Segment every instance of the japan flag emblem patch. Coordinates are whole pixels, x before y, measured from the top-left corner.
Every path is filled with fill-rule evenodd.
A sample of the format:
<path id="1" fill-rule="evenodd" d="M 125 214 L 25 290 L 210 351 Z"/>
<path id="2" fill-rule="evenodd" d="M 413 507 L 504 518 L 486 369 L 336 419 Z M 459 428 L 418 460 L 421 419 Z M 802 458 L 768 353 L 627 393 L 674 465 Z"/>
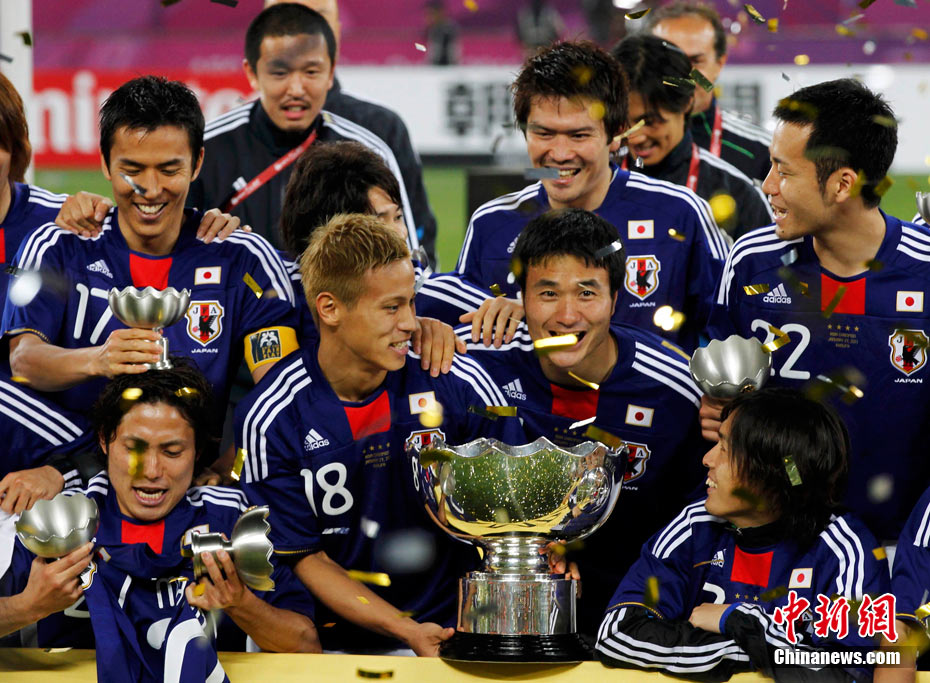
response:
<path id="1" fill-rule="evenodd" d="M 889 345 L 891 349 L 891 361 L 893 366 L 903 374 L 909 376 L 925 366 L 927 357 L 928 336 L 921 330 L 912 330 L 898 329 L 893 332 L 889 339 Z"/>

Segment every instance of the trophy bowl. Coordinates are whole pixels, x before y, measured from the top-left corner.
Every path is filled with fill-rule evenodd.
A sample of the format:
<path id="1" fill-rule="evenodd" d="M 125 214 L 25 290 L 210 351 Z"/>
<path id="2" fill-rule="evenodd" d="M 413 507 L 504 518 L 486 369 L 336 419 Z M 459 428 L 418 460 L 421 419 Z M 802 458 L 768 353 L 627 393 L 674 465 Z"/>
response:
<path id="1" fill-rule="evenodd" d="M 99 526 L 99 511 L 96 503 L 82 494 L 67 495 L 60 493 L 51 500 L 39 500 L 30 509 L 23 512 L 15 525 L 17 534 L 24 546 L 37 556 L 45 558 L 61 558 L 75 550 L 93 538 Z"/>
<path id="2" fill-rule="evenodd" d="M 930 225 L 930 192 L 922 192 L 918 191 L 916 194 L 916 201 L 919 214 L 928 225 Z"/>
<path id="3" fill-rule="evenodd" d="M 765 351 L 757 339 L 732 335 L 725 340 L 712 340 L 707 346 L 696 349 L 691 357 L 690 370 L 693 379 L 706 395 L 719 399 L 732 399 L 741 393 L 761 388 L 767 380 L 771 372 L 772 364 L 771 354 Z"/>
<path id="4" fill-rule="evenodd" d="M 626 447 L 614 451 L 599 442 L 585 442 L 569 448 L 560 448 L 544 437 L 525 445 L 512 446 L 484 437 L 460 446 L 451 446 L 438 439 L 425 446 L 412 445 L 407 452 L 413 467 L 416 485 L 431 519 L 452 536 L 481 546 L 485 556 L 481 571 L 469 572 L 459 582 L 457 633 L 440 647 L 440 656 L 448 660 L 508 662 L 569 662 L 590 659 L 592 654 L 575 631 L 577 581 L 549 573 L 548 554 L 550 543 L 582 540 L 601 526 L 612 511 L 620 491 L 626 463 Z"/>
<path id="5" fill-rule="evenodd" d="M 179 321 L 188 309 L 190 301 L 190 292 L 187 288 L 179 291 L 172 287 L 163 290 L 159 290 L 149 286 L 141 290 L 130 286 L 122 289 L 112 288 L 107 295 L 111 312 L 124 324 L 133 328 L 150 329 L 158 331 Z M 168 359 L 168 340 L 162 336 L 158 343 L 162 352 L 158 363 L 147 364 L 148 369 L 169 369 L 173 366 Z"/>
<path id="6" fill-rule="evenodd" d="M 203 555 L 223 549 L 229 553 L 240 577 L 246 585 L 255 590 L 267 591 L 274 590 L 275 584 L 272 578 L 273 566 L 270 560 L 273 553 L 273 545 L 268 537 L 270 526 L 267 520 L 269 510 L 268 506 L 250 507 L 241 515 L 234 526 L 230 539 L 226 540 L 221 533 L 192 533 L 190 552 L 193 556 L 194 574 L 196 580 L 208 574 L 206 567 L 203 562 Z"/>

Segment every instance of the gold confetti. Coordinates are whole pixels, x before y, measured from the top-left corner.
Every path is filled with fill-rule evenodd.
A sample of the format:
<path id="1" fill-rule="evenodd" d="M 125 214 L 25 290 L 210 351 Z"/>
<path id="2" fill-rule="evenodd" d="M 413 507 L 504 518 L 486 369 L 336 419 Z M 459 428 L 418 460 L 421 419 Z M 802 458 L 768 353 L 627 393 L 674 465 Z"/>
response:
<path id="1" fill-rule="evenodd" d="M 783 462 L 790 482 L 792 486 L 797 486 L 802 484 L 802 480 L 796 463 L 792 455 L 788 455 L 783 458 Z"/>
<path id="2" fill-rule="evenodd" d="M 397 613 L 396 617 L 399 618 L 408 618 L 414 616 L 415 612 L 413 611 L 404 611 Z"/>
<path id="3" fill-rule="evenodd" d="M 253 292 L 257 298 L 261 298 L 263 293 L 261 288 L 251 275 L 247 272 L 243 277 L 243 281 Z"/>
<path id="4" fill-rule="evenodd" d="M 816 107 L 810 104 L 789 98 L 784 98 L 779 101 L 778 106 L 799 112 L 805 118 L 812 122 L 816 120 L 818 112 Z"/>
<path id="5" fill-rule="evenodd" d="M 599 384 L 597 383 L 586 380 L 580 377 L 571 371 L 569 369 L 568 375 L 580 383 L 596 391 L 599 390 Z"/>
<path id="6" fill-rule="evenodd" d="M 615 140 L 629 137 L 638 132 L 641 128 L 645 127 L 645 119 L 641 119 L 632 126 L 625 131 L 620 135 L 615 138 Z"/>
<path id="7" fill-rule="evenodd" d="M 26 47 L 31 47 L 33 44 L 32 34 L 28 31 L 22 31 L 15 34 L 22 39 L 23 43 Z"/>
<path id="8" fill-rule="evenodd" d="M 765 18 L 750 4 L 744 4 L 743 6 L 746 11 L 753 20 L 757 23 L 762 24 L 766 23 Z"/>
<path id="9" fill-rule="evenodd" d="M 14 382 L 22 384 L 28 384 L 29 382 L 28 378 L 27 378 L 23 376 L 12 376 L 11 379 Z"/>
<path id="10" fill-rule="evenodd" d="M 760 599 L 766 602 L 770 602 L 787 595 L 788 591 L 786 586 L 782 585 L 760 594 Z"/>
<path id="11" fill-rule="evenodd" d="M 850 385 L 845 393 L 841 395 L 840 399 L 847 405 L 851 405 L 864 396 L 864 393 L 861 389 L 854 385 Z"/>
<path id="12" fill-rule="evenodd" d="M 534 350 L 538 352 L 550 352 L 561 348 L 565 348 L 573 346 L 578 343 L 578 338 L 576 334 L 565 334 L 536 340 L 533 342 Z"/>
<path id="13" fill-rule="evenodd" d="M 655 325 L 666 331 L 673 331 L 679 329 L 684 322 L 686 318 L 684 314 L 674 309 L 668 305 L 664 305 L 657 309 L 653 317 L 653 321 Z"/>
<path id="14" fill-rule="evenodd" d="M 915 335 L 914 331 L 901 328 L 896 328 L 893 333 L 893 336 L 902 335 L 906 344 L 914 346 L 917 348 L 926 348 L 928 345 L 928 339 L 923 335 Z"/>
<path id="15" fill-rule="evenodd" d="M 131 478 L 135 478 L 138 474 L 141 468 L 141 459 L 139 455 L 136 451 L 133 450 L 128 453 L 128 473 Z"/>
<path id="16" fill-rule="evenodd" d="M 644 605 L 651 608 L 656 606 L 658 604 L 660 596 L 659 578 L 655 576 L 649 576 L 646 581 L 645 589 L 643 599 Z"/>
<path id="17" fill-rule="evenodd" d="M 886 175 L 874 188 L 874 192 L 878 197 L 882 197 L 888 190 L 893 185 L 894 181 L 891 177 Z"/>
<path id="18" fill-rule="evenodd" d="M 822 312 L 823 318 L 829 319 L 841 301 L 847 290 L 847 286 L 841 285 L 837 289 L 831 300 Z"/>
<path id="19" fill-rule="evenodd" d="M 737 216 L 737 205 L 735 199 L 730 195 L 723 193 L 711 196 L 709 203 L 715 220 L 718 225 L 722 227 L 731 222 Z"/>
<path id="20" fill-rule="evenodd" d="M 444 417 L 444 410 L 442 404 L 435 400 L 432 405 L 419 414 L 419 420 L 422 426 L 429 428 L 437 428 L 443 423 Z"/>
<path id="21" fill-rule="evenodd" d="M 584 65 L 577 65 L 572 70 L 572 74 L 579 86 L 584 86 L 590 81 L 594 74 L 594 70 L 589 67 Z"/>
<path id="22" fill-rule="evenodd" d="M 506 295 L 502 290 L 499 284 L 495 283 L 489 286 L 489 288 L 492 294 L 496 297 L 502 297 Z"/>
<path id="23" fill-rule="evenodd" d="M 486 406 L 487 411 L 492 414 L 503 417 L 515 417 L 517 414 L 517 408 L 514 406 L 495 406 Z"/>
<path id="24" fill-rule="evenodd" d="M 872 5 L 876 0 L 859 0 L 861 1 L 857 4 L 861 9 L 865 9 Z"/>
<path id="25" fill-rule="evenodd" d="M 772 341 L 762 345 L 763 352 L 771 353 L 784 346 L 790 342 L 790 336 L 778 328 L 771 325 L 769 325 L 769 331 L 776 336 Z"/>
<path id="26" fill-rule="evenodd" d="M 426 46 L 420 43 L 414 43 L 415 49 L 422 52 L 426 52 L 427 50 Z"/>
<path id="27" fill-rule="evenodd" d="M 507 524 L 510 522 L 511 518 L 508 511 L 504 508 L 498 508 L 494 510 L 493 516 L 496 523 L 503 524 Z"/>
<path id="28" fill-rule="evenodd" d="M 661 345 L 662 346 L 672 351 L 682 357 L 686 361 L 690 362 L 691 358 L 688 354 L 678 347 L 672 343 L 667 340 L 662 340 Z"/>
<path id="29" fill-rule="evenodd" d="M 913 28 L 911 31 L 911 35 L 915 38 L 919 40 L 923 41 L 927 40 L 930 35 L 926 30 L 919 28 Z"/>
<path id="30" fill-rule="evenodd" d="M 643 17 L 648 14 L 651 10 L 651 8 L 647 8 L 647 9 L 635 12 L 625 14 L 625 17 L 630 20 L 634 20 L 639 19 Z"/>
<path id="31" fill-rule="evenodd" d="M 686 87 L 689 91 L 693 89 L 696 84 L 694 80 L 690 78 L 685 78 L 668 76 L 663 79 L 662 83 L 671 87 Z"/>
<path id="32" fill-rule="evenodd" d="M 236 456 L 230 475 L 235 481 L 239 481 L 241 476 L 241 471 L 243 467 L 246 454 L 245 449 L 239 448 L 237 452 Z"/>
<path id="33" fill-rule="evenodd" d="M 136 401 L 142 396 L 143 392 L 142 388 L 135 387 L 131 387 L 123 391 L 121 396 L 123 400 L 128 401 Z"/>
<path id="34" fill-rule="evenodd" d="M 363 604 L 368 605 L 371 603 L 370 602 L 367 598 L 363 596 L 357 595 L 356 598 Z"/>
<path id="35" fill-rule="evenodd" d="M 481 416 L 494 421 L 498 420 L 498 415 L 488 411 L 484 406 L 470 405 L 467 408 L 467 412 Z M 425 460 L 424 465 L 425 467 Z"/>
<path id="36" fill-rule="evenodd" d="M 733 489 L 732 494 L 736 497 L 745 501 L 758 511 L 765 511 L 767 507 L 763 498 L 746 488 L 742 487 L 737 487 Z"/>
<path id="37" fill-rule="evenodd" d="M 857 173 L 857 178 L 853 185 L 850 189 L 849 193 L 851 197 L 857 197 L 861 192 L 861 190 L 864 185 L 866 181 L 866 177 L 863 170 L 860 169 Z"/>
<path id="38" fill-rule="evenodd" d="M 326 628 L 331 628 L 335 626 L 336 624 L 336 622 L 330 622 L 323 624 L 323 627 Z"/>
<path id="39" fill-rule="evenodd" d="M 872 552 L 876 560 L 879 561 L 887 559 L 887 555 L 886 551 L 884 547 L 879 546 L 873 549 Z"/>
<path id="40" fill-rule="evenodd" d="M 393 678 L 394 674 L 393 670 L 378 671 L 365 669 L 359 667 L 357 670 L 357 676 L 364 678 L 377 679 L 384 679 Z"/>
<path id="41" fill-rule="evenodd" d="M 768 293 L 770 290 L 770 285 L 766 283 L 761 283 L 759 284 L 745 285 L 743 288 L 746 295 L 751 296 Z"/>
<path id="42" fill-rule="evenodd" d="M 600 442 L 614 450 L 621 448 L 625 443 L 621 438 L 614 435 L 591 424 L 585 431 L 584 436 Z"/>
<path id="43" fill-rule="evenodd" d="M 864 264 L 869 271 L 877 272 L 883 269 L 884 265 L 880 260 L 876 259 L 871 259 L 866 261 Z"/>
<path id="44" fill-rule="evenodd" d="M 794 63 L 799 66 L 804 66 L 810 64 L 810 59 L 809 55 L 803 54 L 799 54 L 794 57 Z"/>
<path id="45" fill-rule="evenodd" d="M 876 115 L 872 117 L 873 122 L 884 127 L 895 128 L 897 127 L 897 122 L 895 118 L 887 116 L 880 115 Z"/>
<path id="46" fill-rule="evenodd" d="M 523 265 L 518 257 L 513 257 L 510 263 L 510 271 L 518 281 L 519 281 L 523 272 Z"/>
<path id="47" fill-rule="evenodd" d="M 591 119 L 595 121 L 599 121 L 603 119 L 606 113 L 606 108 L 602 101 L 594 101 L 588 108 L 588 113 Z"/>
<path id="48" fill-rule="evenodd" d="M 347 571 L 349 577 L 360 582 L 386 587 L 391 585 L 391 581 L 390 577 L 387 573 L 379 572 L 370 572 L 352 569 Z"/>
<path id="49" fill-rule="evenodd" d="M 778 32 L 778 26 L 779 22 L 778 18 L 771 18 L 767 20 L 767 28 L 769 32 L 774 33 Z"/>
<path id="50" fill-rule="evenodd" d="M 192 398 L 198 395 L 198 390 L 190 387 L 182 387 L 175 392 L 175 395 L 181 398 Z"/>
<path id="51" fill-rule="evenodd" d="M 200 596 L 204 594 L 206 588 L 204 584 L 198 584 L 194 586 L 193 591 L 194 596 Z"/>
<path id="52" fill-rule="evenodd" d="M 673 228 L 669 228 L 668 234 L 671 238 L 681 242 L 685 241 L 686 236 Z"/>
<path id="53" fill-rule="evenodd" d="M 566 554 L 567 549 L 564 543 L 558 542 L 554 542 L 550 547 L 551 552 L 557 555 L 562 556 Z"/>
<path id="54" fill-rule="evenodd" d="M 841 24 L 837 24 L 835 27 L 836 33 L 848 37 L 852 37 L 856 35 L 855 31 Z"/>
<path id="55" fill-rule="evenodd" d="M 695 84 L 701 87 L 707 92 L 711 92 L 714 87 L 713 83 L 701 72 L 696 68 L 691 70 L 689 77 L 693 80 Z"/>
<path id="56" fill-rule="evenodd" d="M 479 8 L 476 0 L 464 0 L 463 4 L 465 8 L 472 12 L 477 12 Z"/>

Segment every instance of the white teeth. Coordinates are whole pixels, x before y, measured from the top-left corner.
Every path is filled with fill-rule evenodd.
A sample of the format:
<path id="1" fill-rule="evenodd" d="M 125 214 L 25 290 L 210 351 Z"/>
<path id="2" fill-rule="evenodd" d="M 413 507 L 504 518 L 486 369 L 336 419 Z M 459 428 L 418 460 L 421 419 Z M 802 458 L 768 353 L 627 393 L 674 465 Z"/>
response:
<path id="1" fill-rule="evenodd" d="M 158 500 L 162 496 L 164 492 L 160 491 L 153 493 L 147 492 L 140 489 L 135 489 L 138 496 L 144 500 L 149 501 L 154 501 Z"/>
<path id="2" fill-rule="evenodd" d="M 568 177 L 576 174 L 579 169 L 559 169 L 559 177 Z"/>
<path id="3" fill-rule="evenodd" d="M 137 206 L 141 212 L 153 215 L 158 213 L 166 204 L 150 205 L 145 205 L 137 204 Z"/>
<path id="4" fill-rule="evenodd" d="M 709 478 L 706 481 L 706 485 L 711 488 L 717 488 L 717 484 L 714 482 Z"/>

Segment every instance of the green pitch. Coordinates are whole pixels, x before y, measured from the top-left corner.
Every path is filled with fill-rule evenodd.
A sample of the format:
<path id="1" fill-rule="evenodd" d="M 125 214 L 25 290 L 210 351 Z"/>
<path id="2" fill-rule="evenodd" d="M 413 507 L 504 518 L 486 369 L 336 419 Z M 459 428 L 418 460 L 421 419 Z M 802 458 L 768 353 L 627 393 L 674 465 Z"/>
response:
<path id="1" fill-rule="evenodd" d="M 424 179 L 430 202 L 438 222 L 438 254 L 443 270 L 451 270 L 454 266 L 463 240 L 468 219 L 466 205 L 466 171 L 459 167 L 424 167 Z M 105 195 L 110 195 L 110 185 L 98 170 L 55 170 L 49 169 L 36 171 L 36 184 L 54 192 L 73 193 L 81 189 Z M 914 193 L 918 190 L 929 190 L 927 176 L 896 175 L 892 176 L 895 182 L 883 199 L 882 206 L 886 212 L 904 219 L 910 220 L 916 212 Z"/>

